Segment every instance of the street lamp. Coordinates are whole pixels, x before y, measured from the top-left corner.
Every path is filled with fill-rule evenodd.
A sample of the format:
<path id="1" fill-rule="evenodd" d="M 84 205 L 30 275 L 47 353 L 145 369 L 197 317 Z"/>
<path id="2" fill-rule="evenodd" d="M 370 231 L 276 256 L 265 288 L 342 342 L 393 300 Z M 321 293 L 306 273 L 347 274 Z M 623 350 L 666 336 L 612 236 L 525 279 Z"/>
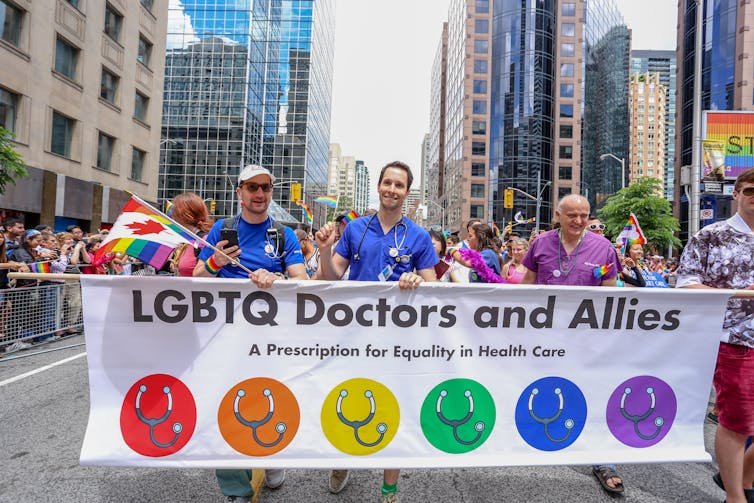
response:
<path id="1" fill-rule="evenodd" d="M 625 158 L 620 158 L 610 153 L 606 153 L 601 155 L 600 156 L 600 160 L 603 161 L 609 157 L 621 163 L 621 189 L 625 188 Z"/>
<path id="2" fill-rule="evenodd" d="M 537 185 L 538 189 L 537 196 L 535 197 L 520 189 L 512 187 L 506 187 L 506 189 L 509 189 L 519 193 L 524 196 L 532 200 L 536 201 L 536 207 L 535 226 L 537 233 L 539 232 L 540 218 L 540 209 L 542 201 L 542 195 L 547 187 L 552 184 L 552 181 L 547 181 L 540 189 L 539 186 L 541 178 L 541 172 L 537 171 Z"/>

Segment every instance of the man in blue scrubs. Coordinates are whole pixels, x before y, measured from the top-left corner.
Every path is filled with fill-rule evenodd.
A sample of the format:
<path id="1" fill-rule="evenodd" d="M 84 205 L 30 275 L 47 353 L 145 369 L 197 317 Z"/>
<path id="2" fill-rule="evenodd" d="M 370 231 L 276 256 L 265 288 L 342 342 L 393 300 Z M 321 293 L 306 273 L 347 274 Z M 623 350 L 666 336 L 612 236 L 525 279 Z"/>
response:
<path id="1" fill-rule="evenodd" d="M 436 281 L 435 266 L 439 260 L 428 232 L 407 218 L 402 213 L 402 206 L 409 192 L 413 177 L 410 169 L 405 163 L 394 161 L 382 168 L 378 182 L 380 208 L 377 213 L 359 218 L 348 224 L 336 246 L 332 249 L 336 237 L 335 224 L 326 224 L 315 234 L 320 251 L 320 265 L 318 280 L 339 280 L 350 265 L 349 280 L 368 281 L 398 281 L 401 289 L 416 288 L 422 281 Z M 384 470 L 382 503 L 397 503 L 397 485 L 400 469 Z M 348 470 L 333 470 L 330 475 L 329 488 L 331 492 L 338 493 L 344 488 L 348 479 Z"/>

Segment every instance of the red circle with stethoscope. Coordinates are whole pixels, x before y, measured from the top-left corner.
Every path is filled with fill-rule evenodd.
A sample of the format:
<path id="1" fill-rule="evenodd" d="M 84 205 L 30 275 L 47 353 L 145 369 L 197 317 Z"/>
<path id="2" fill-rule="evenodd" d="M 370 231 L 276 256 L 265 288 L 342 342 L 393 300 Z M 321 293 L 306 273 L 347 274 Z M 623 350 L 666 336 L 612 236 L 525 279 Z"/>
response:
<path id="1" fill-rule="evenodd" d="M 187 444 L 194 432 L 197 416 L 195 400 L 187 386 L 176 377 L 165 374 L 152 374 L 136 381 L 131 387 L 124 398 L 120 418 L 121 433 L 126 444 L 136 452 L 145 456 L 156 457 L 166 456 L 177 452 Z"/>

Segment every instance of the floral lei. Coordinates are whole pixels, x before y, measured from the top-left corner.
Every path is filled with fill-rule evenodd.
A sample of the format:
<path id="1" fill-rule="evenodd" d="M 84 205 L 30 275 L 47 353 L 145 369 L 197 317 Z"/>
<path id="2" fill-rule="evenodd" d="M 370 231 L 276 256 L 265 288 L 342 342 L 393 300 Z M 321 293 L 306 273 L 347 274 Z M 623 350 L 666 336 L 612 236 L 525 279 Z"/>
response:
<path id="1" fill-rule="evenodd" d="M 463 259 L 471 264 L 472 268 L 476 271 L 480 278 L 486 283 L 508 283 L 504 279 L 495 273 L 494 270 L 489 267 L 480 253 L 469 248 L 461 248 L 456 249 Z"/>

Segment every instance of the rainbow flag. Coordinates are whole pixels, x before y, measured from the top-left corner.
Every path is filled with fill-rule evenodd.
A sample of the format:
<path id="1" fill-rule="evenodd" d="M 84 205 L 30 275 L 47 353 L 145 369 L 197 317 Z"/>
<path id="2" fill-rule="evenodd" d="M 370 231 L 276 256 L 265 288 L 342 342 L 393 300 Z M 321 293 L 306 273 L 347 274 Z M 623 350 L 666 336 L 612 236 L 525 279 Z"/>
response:
<path id="1" fill-rule="evenodd" d="M 182 244 L 196 246 L 197 242 L 207 244 L 204 240 L 175 222 L 170 218 L 136 196 L 132 196 L 123 208 L 106 238 L 95 253 L 95 259 L 100 258 L 106 254 L 120 252 L 135 258 L 156 268 L 161 268 L 175 248 Z"/>
<path id="2" fill-rule="evenodd" d="M 347 214 L 345 214 L 343 218 L 346 222 L 350 222 L 356 219 L 357 218 L 359 218 L 359 214 L 354 210 L 350 210 Z"/>
<path id="3" fill-rule="evenodd" d="M 630 213 L 629 218 L 624 228 L 616 238 L 616 243 L 622 244 L 624 248 L 634 244 L 647 244 L 647 239 L 639 225 L 638 220 L 634 214 Z"/>
<path id="4" fill-rule="evenodd" d="M 593 273 L 595 278 L 599 279 L 605 276 L 609 270 L 612 265 L 612 263 L 607 263 L 609 264 L 599 266 L 595 268 L 594 267 Z"/>
<path id="5" fill-rule="evenodd" d="M 734 179 L 748 169 L 754 167 L 754 144 L 750 139 L 754 130 L 754 113 L 748 112 L 716 111 L 704 111 L 705 134 L 704 141 L 721 142 L 724 149 L 724 159 L 722 163 L 713 158 L 712 165 L 724 164 L 718 168 L 724 171 L 725 178 Z"/>
<path id="6" fill-rule="evenodd" d="M 31 263 L 27 264 L 31 273 L 51 273 L 51 268 L 49 260 L 44 262 L 39 262 Z"/>
<path id="7" fill-rule="evenodd" d="M 494 221 L 491 225 L 493 231 L 495 236 L 499 238 L 502 235 L 498 226 Z"/>
<path id="8" fill-rule="evenodd" d="M 527 219 L 523 216 L 522 212 L 518 211 L 514 216 L 514 220 L 517 224 L 521 224 L 532 223 L 536 221 L 536 217 L 532 217 Z"/>
<path id="9" fill-rule="evenodd" d="M 338 199 L 335 197 L 331 196 L 327 195 L 329 196 L 320 196 L 313 200 L 316 203 L 324 204 L 334 209 L 337 207 Z"/>
<path id="10" fill-rule="evenodd" d="M 172 201 L 166 200 L 165 203 L 165 208 L 164 212 L 167 216 L 171 216 L 172 217 L 173 204 Z"/>
<path id="11" fill-rule="evenodd" d="M 295 203 L 302 208 L 302 212 L 305 217 L 308 224 L 311 225 L 313 222 L 313 216 L 309 206 L 301 200 L 297 200 Z"/>

